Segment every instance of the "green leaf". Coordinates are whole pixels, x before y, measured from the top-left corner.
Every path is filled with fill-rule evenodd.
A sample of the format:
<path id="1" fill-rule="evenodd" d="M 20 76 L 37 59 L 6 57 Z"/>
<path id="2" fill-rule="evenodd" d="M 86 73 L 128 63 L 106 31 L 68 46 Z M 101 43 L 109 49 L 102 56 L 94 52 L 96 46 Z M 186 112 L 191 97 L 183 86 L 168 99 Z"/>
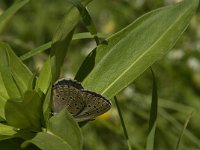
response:
<path id="1" fill-rule="evenodd" d="M 14 82 L 19 90 L 21 92 L 19 93 L 24 93 L 28 88 L 28 86 L 33 76 L 31 72 L 22 62 L 15 54 L 10 47 L 10 46 L 4 43 L 0 42 L 0 54 L 5 53 L 6 53 L 7 57 L 3 58 L 5 59 L 0 59 L 0 62 L 2 65 L 3 63 L 6 69 L 7 67 L 10 68 L 10 71 L 14 80 Z M 15 97 L 14 93 L 12 97 Z M 2 72 L 2 70 L 0 70 L 1 74 Z M 5 69 L 3 67 L 0 67 L 1 68 Z"/>
<path id="2" fill-rule="evenodd" d="M 36 74 L 37 73 L 33 74 L 32 78 L 30 80 L 28 85 L 28 89 L 26 90 L 34 90 L 36 85 L 36 81 L 37 79 Z M 41 93 L 41 90 L 40 91 Z"/>
<path id="3" fill-rule="evenodd" d="M 1 103 L 0 110 L 0 116 L 5 119 L 4 112 L 4 108 L 6 101 L 10 98 L 18 98 L 27 90 L 30 83 L 32 77 L 32 73 L 30 71 L 21 61 L 14 53 L 10 47 L 6 44 L 2 42 L 0 42 L 0 105 Z"/>
<path id="4" fill-rule="evenodd" d="M 32 73 L 27 67 L 15 54 L 11 49 L 10 47 L 6 47 L 8 48 L 8 52 L 10 59 L 10 66 L 12 73 L 12 75 L 17 85 L 20 89 L 22 92 L 23 94 L 28 88 L 28 86 L 30 82 L 32 79 L 33 74 Z"/>
<path id="5" fill-rule="evenodd" d="M 155 136 L 156 124 L 154 124 L 151 130 L 148 135 L 147 140 L 146 150 L 154 150 L 154 146 Z"/>
<path id="6" fill-rule="evenodd" d="M 42 112 L 41 111 L 42 109 L 41 98 L 38 93 L 37 93 L 34 91 L 27 91 L 26 93 L 25 91 L 24 97 L 20 99 L 12 99 L 8 100 L 5 106 L 5 114 L 6 120 L 8 124 L 18 128 L 24 129 L 28 129 L 34 131 L 39 131 L 41 126 L 41 116 Z"/>
<path id="7" fill-rule="evenodd" d="M 21 60 L 23 61 L 32 57 L 45 51 L 49 49 L 50 47 L 51 49 L 51 46 L 52 42 L 47 42 L 49 43 L 46 43 L 26 53 L 21 56 L 20 57 Z M 80 33 L 74 34 L 72 40 L 88 39 L 90 39 L 94 37 L 88 32 L 83 32 L 85 33 Z M 99 33 L 96 35 L 100 38 L 104 38 L 108 37 L 108 34 L 100 33 Z"/>
<path id="8" fill-rule="evenodd" d="M 43 132 L 39 132 L 33 139 L 25 141 L 21 146 L 23 147 L 21 148 L 25 148 L 28 144 L 32 143 L 34 144 L 38 147 L 43 150 L 73 150 L 69 145 L 69 144 L 64 141 L 64 140 L 53 134 Z"/>
<path id="9" fill-rule="evenodd" d="M 26 53 L 21 56 L 20 57 L 21 60 L 23 61 L 32 57 L 43 52 L 44 51 L 50 49 L 48 48 L 52 48 L 51 47 L 52 42 L 47 42 L 49 43 L 46 43 L 38 47 L 33 49 Z"/>
<path id="10" fill-rule="evenodd" d="M 5 97 L 0 96 L 0 117 L 5 120 L 5 114 L 4 110 L 7 99 L 3 98 Z"/>
<path id="11" fill-rule="evenodd" d="M 153 70 L 151 69 L 153 80 L 152 95 L 151 108 L 150 112 L 149 127 L 149 133 L 147 139 L 147 141 L 146 150 L 154 150 L 155 133 L 156 129 L 157 121 L 157 111 L 158 101 L 157 90 L 157 86 L 155 76 Z"/>
<path id="12" fill-rule="evenodd" d="M 6 89 L 2 78 L 1 71 L 0 72 L 0 97 L 4 97 L 2 98 L 7 99 L 9 98 L 9 96 Z M 2 69 L 0 66 L 0 71 Z M 1 56 L 1 52 L 0 50 L 0 54 Z"/>
<path id="13" fill-rule="evenodd" d="M 58 33 L 61 33 L 60 35 L 58 34 L 55 37 L 55 42 L 53 41 L 51 53 L 52 73 L 52 78 L 54 83 L 58 78 L 60 74 L 61 66 L 63 65 L 64 59 L 67 53 L 68 47 L 71 41 L 74 30 L 74 28 L 72 29 L 65 29 L 65 30 L 70 30 L 70 32 L 65 31 L 62 28 L 66 27 L 64 25 L 58 29 L 62 30 Z M 72 23 L 76 21 L 72 20 L 70 23 L 70 19 L 71 17 L 70 14 L 66 20 L 67 23 L 68 21 L 68 24 L 74 24 Z M 69 34 L 65 35 L 62 35 L 62 33 L 66 33 L 67 32 Z"/>
<path id="14" fill-rule="evenodd" d="M 67 14 L 63 20 L 62 24 L 59 27 L 53 39 L 52 48 L 51 53 L 52 75 L 53 82 L 55 82 L 59 76 L 61 67 L 63 65 L 64 59 L 67 53 L 67 50 L 71 41 L 73 34 L 75 28 L 79 20 L 79 12 L 75 9 L 77 8 L 72 7 L 70 8 L 69 6 L 69 8 L 66 14 Z M 92 0 L 83 0 L 84 4 L 86 4 Z"/>
<path id="15" fill-rule="evenodd" d="M 10 57 L 9 57 L 6 45 L 0 45 L 0 84 L 1 82 L 0 87 L 1 87 L 0 90 L 0 96 L 5 98 L 6 99 L 10 98 L 8 97 L 12 97 L 12 98 L 16 96 L 17 97 L 21 96 L 20 95 L 19 91 L 16 85 L 13 80 L 11 73 L 10 66 L 9 67 L 10 61 Z"/>
<path id="16" fill-rule="evenodd" d="M 40 75 L 36 83 L 36 89 L 37 91 L 41 91 L 43 92 L 45 96 L 42 108 L 43 114 L 42 121 L 41 119 L 42 125 L 46 127 L 46 123 L 50 116 L 51 110 L 51 87 L 52 85 L 51 80 L 52 82 L 51 65 L 50 58 L 48 58 L 48 60 L 46 62 L 43 66 L 42 70 L 40 71 Z"/>
<path id="17" fill-rule="evenodd" d="M 119 116 L 120 120 L 123 130 L 126 141 L 128 146 L 128 150 L 132 150 L 129 137 L 128 134 L 125 123 L 124 122 L 123 116 L 122 115 L 121 110 L 119 106 L 118 101 L 116 96 L 114 96 L 114 98 L 116 106 Z"/>
<path id="18" fill-rule="evenodd" d="M 82 137 L 79 126 L 78 125 L 74 120 L 71 115 L 71 113 L 70 115 L 66 109 L 56 115 L 51 118 L 50 119 L 48 123 L 47 130 L 47 132 L 41 132 L 36 135 L 33 139 L 27 141 L 22 144 L 22 147 L 26 147 L 29 143 L 32 143 L 36 145 L 40 148 L 44 150 L 69 150 L 81 150 L 82 148 Z"/>
<path id="19" fill-rule="evenodd" d="M 93 35 L 97 45 L 99 45 L 100 41 L 97 35 L 96 27 L 95 26 L 93 21 L 92 20 L 92 19 L 87 10 L 85 6 L 84 8 L 84 5 L 78 0 L 67 0 L 71 3 L 78 9 L 83 21 L 86 26 L 86 27 L 91 34 Z"/>
<path id="20" fill-rule="evenodd" d="M 73 150 L 81 150 L 82 148 L 82 144 L 83 144 L 81 132 L 79 127 L 77 123 L 73 118 L 69 112 L 65 109 L 59 113 L 51 118 L 50 119 L 48 123 L 47 130 L 63 139 L 64 140 L 71 146 Z"/>
<path id="21" fill-rule="evenodd" d="M 21 0 L 19 1 L 19 0 L 17 1 L 9 8 L 0 16 L 0 33 L 6 25 L 6 24 L 13 15 L 21 8 L 30 1 L 28 0 Z"/>
<path id="22" fill-rule="evenodd" d="M 158 9 L 146 14 L 138 19 L 134 22 L 114 35 L 107 39 L 107 41 L 97 47 L 86 59 L 77 74 L 76 79 L 80 81 L 84 79 L 83 84 L 87 89 L 95 91 L 104 95 L 110 98 L 115 95 L 127 86 L 157 60 L 172 48 L 189 23 L 197 8 L 198 4 L 198 0 L 186 0 L 177 4 L 165 7 Z"/>
<path id="23" fill-rule="evenodd" d="M 0 110 L 0 116 L 5 119 L 5 114 L 4 109 L 6 102 L 8 99 L 9 98 L 18 98 L 22 95 L 21 94 L 12 77 L 11 73 L 10 68 L 1 67 L 0 70 L 0 74 L 1 78 L 3 81 L 1 85 L 0 85 L 2 88 L 0 90 L 0 105 L 1 103 Z M 4 97 L 7 93 L 9 95 L 5 97 Z"/>
<path id="24" fill-rule="evenodd" d="M 14 128 L 14 127 L 6 125 L 0 123 L 0 140 L 3 140 L 15 137 L 15 133 L 16 135 L 17 133 Z"/>
<path id="25" fill-rule="evenodd" d="M 43 66 L 43 67 L 40 72 L 40 74 L 37 80 L 36 85 L 36 89 L 38 89 L 44 93 L 45 95 L 48 89 L 52 79 L 51 74 L 52 76 L 51 71 L 51 67 L 50 58 L 48 58 L 46 62 Z"/>
<path id="26" fill-rule="evenodd" d="M 194 112 L 193 110 L 189 115 L 186 121 L 185 122 L 184 126 L 179 137 L 176 145 L 176 149 L 175 150 L 181 149 L 180 148 L 180 143 L 184 133 L 186 130 L 188 124 Z"/>
<path id="27" fill-rule="evenodd" d="M 14 79 L 13 81 L 12 73 L 10 67 L 4 67 L 4 68 L 2 67 L 0 71 L 1 71 L 1 76 L 3 80 L 4 85 L 9 96 L 9 98 L 18 98 L 22 95 L 21 94 L 20 90 L 15 83 Z"/>
<path id="28" fill-rule="evenodd" d="M 43 103 L 43 118 L 42 123 L 44 127 L 46 127 L 46 123 L 47 123 L 50 117 L 51 113 L 51 95 L 52 89 L 51 88 L 52 84 L 51 84 L 48 90 Z"/>

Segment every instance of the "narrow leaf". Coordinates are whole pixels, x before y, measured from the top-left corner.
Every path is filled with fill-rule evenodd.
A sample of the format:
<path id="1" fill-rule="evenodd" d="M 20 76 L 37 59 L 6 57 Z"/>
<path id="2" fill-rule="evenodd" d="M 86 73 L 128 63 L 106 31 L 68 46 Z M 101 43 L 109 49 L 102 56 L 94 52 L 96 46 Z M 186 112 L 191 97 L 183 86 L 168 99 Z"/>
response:
<path id="1" fill-rule="evenodd" d="M 86 26 L 86 27 L 91 34 L 93 35 L 97 45 L 99 45 L 100 41 L 97 35 L 96 27 L 95 26 L 93 21 L 92 20 L 92 19 L 87 10 L 85 6 L 84 8 L 84 5 L 78 0 L 67 0 L 71 3 L 78 9 L 83 21 Z"/>
<path id="2" fill-rule="evenodd" d="M 179 137 L 177 142 L 176 149 L 177 150 L 179 149 L 180 142 L 182 137 L 183 137 L 184 132 L 186 129 L 190 119 L 191 119 L 193 112 L 193 110 L 188 117 L 185 123 L 181 133 Z"/>
<path id="3" fill-rule="evenodd" d="M 127 141 L 128 149 L 131 150 L 132 150 L 130 143 L 129 137 L 128 136 L 128 132 L 127 132 L 125 124 L 123 118 L 120 108 L 118 102 L 116 95 L 114 98 L 118 112 L 120 119 L 121 124 L 122 126 L 126 141 Z"/>
<path id="4" fill-rule="evenodd" d="M 152 95 L 151 107 L 150 112 L 149 127 L 149 131 L 148 135 L 147 140 L 146 150 L 154 150 L 155 133 L 156 129 L 157 112 L 158 100 L 157 92 L 157 88 L 155 76 L 152 69 L 151 69 L 153 80 Z"/>
<path id="5" fill-rule="evenodd" d="M 51 49 L 51 46 L 52 42 L 47 42 L 49 43 L 46 43 L 26 53 L 21 56 L 20 57 L 21 60 L 23 61 L 32 57 L 45 51 L 49 49 L 50 47 Z M 72 40 L 88 39 L 94 38 L 93 37 L 90 33 L 86 32 L 84 33 L 80 33 L 74 34 Z M 100 38 L 104 38 L 108 37 L 108 34 L 100 33 L 99 33 L 96 35 Z"/>
<path id="6" fill-rule="evenodd" d="M 50 84 L 49 88 L 45 96 L 43 104 L 43 118 L 42 123 L 44 127 L 46 127 L 46 123 L 47 123 L 51 115 L 51 95 L 52 89 L 51 88 L 52 84 Z"/>
<path id="7" fill-rule="evenodd" d="M 30 1 L 28 0 L 19 0 L 17 1 L 9 8 L 0 16 L 0 33 L 6 25 L 6 24 L 11 17 L 21 8 Z"/>
<path id="8" fill-rule="evenodd" d="M 52 74 L 52 78 L 54 83 L 58 78 L 60 74 L 60 71 L 64 61 L 64 59 L 67 53 L 67 50 L 71 41 L 73 34 L 75 28 L 79 20 L 79 14 L 75 7 L 69 7 L 69 8 L 67 11 L 66 15 L 58 29 L 54 37 L 53 37 L 51 54 Z M 83 3 L 86 4 L 92 0 L 83 0 Z"/>
<path id="9" fill-rule="evenodd" d="M 5 119 L 5 114 L 4 110 L 7 99 L 1 96 L 0 97 L 0 119 L 6 120 Z"/>
<path id="10" fill-rule="evenodd" d="M 51 71 L 51 67 L 50 58 L 48 58 L 46 62 L 43 66 L 43 67 L 40 72 L 40 74 L 36 82 L 36 90 L 38 90 L 38 89 L 44 93 L 45 95 L 48 89 L 52 79 L 51 74 L 52 76 Z"/>

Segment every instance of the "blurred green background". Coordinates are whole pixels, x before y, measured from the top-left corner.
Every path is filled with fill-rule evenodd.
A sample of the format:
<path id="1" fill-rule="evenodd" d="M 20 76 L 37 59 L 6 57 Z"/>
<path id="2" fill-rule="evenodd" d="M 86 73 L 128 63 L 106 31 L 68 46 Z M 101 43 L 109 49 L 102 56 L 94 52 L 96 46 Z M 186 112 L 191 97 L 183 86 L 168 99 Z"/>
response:
<path id="1" fill-rule="evenodd" d="M 186 130 L 181 141 L 180 150 L 196 150 L 200 149 L 200 11 L 200 7 L 191 21 L 190 25 L 177 42 L 174 48 L 166 55 L 154 64 L 153 67 L 157 81 L 159 101 L 159 106 L 158 125 L 156 133 L 156 149 L 163 150 L 175 149 L 179 137 L 184 124 L 192 111 L 193 113 Z M 32 0 L 24 7 L 12 17 L 0 35 L 0 40 L 8 42 L 19 56 L 34 48 L 51 41 L 53 36 L 56 31 L 56 27 L 60 24 L 65 14 L 68 3 L 64 0 Z M 137 150 L 141 150 L 145 149 L 146 142 L 148 131 L 148 122 L 151 98 L 152 82 L 151 70 L 147 70 L 136 80 L 128 87 L 121 92 L 118 96 L 120 106 L 128 132 L 132 148 Z M 157 8 L 176 3 L 178 0 L 97 0 L 90 3 L 87 7 L 95 23 L 98 32 L 110 34 L 114 33 L 125 27 L 143 14 Z M 84 139 L 84 150 L 128 150 L 114 101 L 112 99 L 113 107 L 109 112 L 92 122 L 90 122 L 82 128 Z M 71 43 L 65 63 L 63 67 L 61 77 L 73 78 L 84 59 L 87 55 L 95 46 L 94 40 L 83 39 L 85 40 L 75 40 Z M 25 61 L 33 72 L 38 72 L 46 59 L 49 51 L 45 52 Z M 5 10 L 11 6 L 14 0 L 0 0 L 0 14 Z M 88 32 L 81 21 L 77 27 L 76 32 Z"/>

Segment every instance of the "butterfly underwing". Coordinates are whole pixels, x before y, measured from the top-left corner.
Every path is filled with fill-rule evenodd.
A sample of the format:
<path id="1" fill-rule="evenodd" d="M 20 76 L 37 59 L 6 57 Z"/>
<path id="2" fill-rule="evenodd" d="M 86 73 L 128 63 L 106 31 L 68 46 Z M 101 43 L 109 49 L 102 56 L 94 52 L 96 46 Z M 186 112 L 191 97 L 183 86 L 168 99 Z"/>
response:
<path id="1" fill-rule="evenodd" d="M 91 91 L 84 89 L 82 85 L 78 82 L 74 80 L 61 79 L 56 82 L 53 86 L 53 104 L 52 106 L 53 114 L 59 113 L 62 109 L 66 108 L 72 115 L 77 122 L 84 122 L 86 121 L 93 120 L 100 115 L 108 111 L 111 107 L 111 102 L 101 95 Z"/>

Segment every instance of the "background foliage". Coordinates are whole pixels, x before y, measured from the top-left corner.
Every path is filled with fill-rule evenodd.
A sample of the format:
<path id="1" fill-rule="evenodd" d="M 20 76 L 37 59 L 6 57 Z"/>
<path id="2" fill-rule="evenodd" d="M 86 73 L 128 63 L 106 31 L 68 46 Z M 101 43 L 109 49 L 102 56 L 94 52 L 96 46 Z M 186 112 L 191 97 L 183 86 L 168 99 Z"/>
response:
<path id="1" fill-rule="evenodd" d="M 192 111 L 193 114 L 183 136 L 180 149 L 200 149 L 200 126 L 199 128 L 200 120 L 200 101 L 200 52 L 200 10 L 193 18 L 188 29 L 184 33 L 178 41 L 173 49 L 168 54 L 153 65 L 154 70 L 157 81 L 159 101 L 158 118 L 158 128 L 156 134 L 156 150 L 175 149 L 177 141 L 185 122 Z M 35 0 L 29 2 L 29 4 L 24 6 L 20 11 L 13 16 L 6 27 L 2 29 L 0 39 L 8 42 L 19 56 L 27 52 L 32 49 L 50 41 L 59 23 L 65 14 L 66 4 L 65 0 L 52 1 L 54 0 Z M 131 144 L 134 149 L 142 150 L 145 146 L 148 129 L 149 110 L 151 97 L 152 81 L 151 73 L 148 69 L 128 87 L 118 95 L 119 103 L 128 132 Z M 105 0 L 97 1 L 97 0 L 88 5 L 88 9 L 95 23 L 98 32 L 112 34 L 126 26 L 140 16 L 145 13 L 156 8 L 176 2 L 172 0 L 134 0 L 130 1 L 124 0 L 118 0 L 112 1 Z M 117 112 L 114 104 L 110 112 L 89 123 L 82 128 L 84 140 L 84 150 L 99 150 L 114 149 L 125 150 L 127 147 Z M 81 40 L 73 41 L 69 49 L 68 54 L 63 67 L 61 77 L 73 78 L 78 70 L 85 57 L 95 46 L 94 40 L 85 39 Z M 40 69 L 47 57 L 48 51 L 45 54 L 43 53 L 25 61 L 29 68 L 34 72 Z M 0 12 L 10 7 L 13 2 L 12 0 L 0 0 Z M 81 21 L 75 32 L 85 32 L 86 29 Z"/>

